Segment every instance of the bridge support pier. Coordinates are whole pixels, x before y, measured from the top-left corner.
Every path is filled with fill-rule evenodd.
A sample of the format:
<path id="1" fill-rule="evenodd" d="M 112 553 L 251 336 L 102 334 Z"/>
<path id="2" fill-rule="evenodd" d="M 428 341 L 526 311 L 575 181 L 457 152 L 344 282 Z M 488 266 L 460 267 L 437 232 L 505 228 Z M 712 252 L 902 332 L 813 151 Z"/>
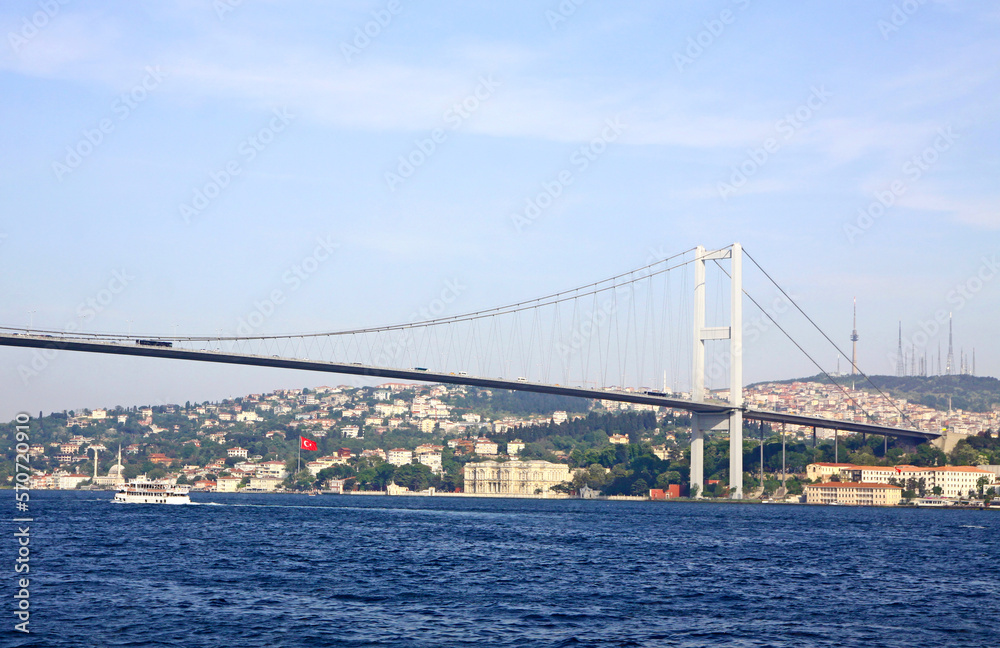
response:
<path id="1" fill-rule="evenodd" d="M 742 330 L 742 247 L 738 242 L 727 248 L 707 253 L 703 246 L 696 247 L 694 266 L 694 299 L 693 330 L 694 336 L 691 399 L 696 402 L 705 402 L 705 342 L 711 340 L 729 340 L 729 349 L 722 359 L 729 364 L 729 403 L 732 408 L 728 414 L 715 415 L 692 413 L 691 462 L 690 486 L 697 489 L 699 498 L 704 492 L 704 434 L 707 429 L 720 430 L 728 427 L 730 442 L 730 469 L 729 474 L 730 498 L 743 499 L 743 411 Z M 730 322 L 728 327 L 706 327 L 706 261 L 730 260 Z"/>

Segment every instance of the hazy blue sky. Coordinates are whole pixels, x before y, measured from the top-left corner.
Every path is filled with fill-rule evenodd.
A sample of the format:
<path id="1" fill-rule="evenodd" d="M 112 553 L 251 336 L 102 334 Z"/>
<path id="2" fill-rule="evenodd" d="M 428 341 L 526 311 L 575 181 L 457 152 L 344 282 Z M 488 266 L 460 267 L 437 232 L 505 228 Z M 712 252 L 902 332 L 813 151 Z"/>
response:
<path id="1" fill-rule="evenodd" d="M 917 1 L 761 2 L 750 0 L 707 2 L 276 2 L 272 1 L 74 2 L 6 1 L 0 7 L 0 200 L 1 324 L 124 332 L 231 332 L 276 287 L 289 297 L 261 329 L 268 332 L 311 331 L 406 320 L 457 281 L 463 287 L 449 314 L 545 294 L 640 266 L 653 255 L 740 241 L 846 347 L 853 299 L 858 296 L 861 367 L 871 373 L 892 373 L 898 320 L 908 341 L 939 312 L 954 311 L 956 347 L 976 348 L 978 374 L 1000 374 L 1000 349 L 996 346 L 1000 209 L 1000 7 L 994 2 Z M 211 399 L 272 388 L 348 382 L 337 377 L 63 353 L 45 365 L 30 351 L 0 349 L 0 419 L 16 412 Z M 777 347 L 747 367 L 748 381 L 813 373 L 788 347 Z M 293 289 L 284 273 L 314 254 L 321 242 L 334 251 Z M 524 218 L 526 206 L 566 171 L 572 179 L 536 218 Z M 597 138 L 603 151 L 584 164 L 578 150 Z M 925 344 L 935 355 L 941 335 L 931 334 Z M 836 355 L 822 350 L 831 370 Z"/>

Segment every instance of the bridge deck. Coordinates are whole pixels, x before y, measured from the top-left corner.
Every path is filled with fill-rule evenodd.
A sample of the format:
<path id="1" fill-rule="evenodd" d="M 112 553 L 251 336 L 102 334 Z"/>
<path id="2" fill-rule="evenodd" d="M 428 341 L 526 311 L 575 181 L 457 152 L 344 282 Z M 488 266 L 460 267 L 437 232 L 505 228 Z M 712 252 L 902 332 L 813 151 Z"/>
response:
<path id="1" fill-rule="evenodd" d="M 111 341 L 43 335 L 15 334 L 0 334 L 0 346 L 60 349 L 70 351 L 189 360 L 227 364 L 281 368 L 383 378 L 466 385 L 488 388 L 523 391 L 660 406 L 704 414 L 726 414 L 734 408 L 723 402 L 697 402 L 653 393 L 566 386 L 497 378 L 490 378 L 415 369 L 400 369 L 289 358 L 168 347 L 146 346 Z M 941 433 L 920 430 L 744 408 L 744 417 L 755 420 L 914 439 L 920 441 L 936 439 Z"/>

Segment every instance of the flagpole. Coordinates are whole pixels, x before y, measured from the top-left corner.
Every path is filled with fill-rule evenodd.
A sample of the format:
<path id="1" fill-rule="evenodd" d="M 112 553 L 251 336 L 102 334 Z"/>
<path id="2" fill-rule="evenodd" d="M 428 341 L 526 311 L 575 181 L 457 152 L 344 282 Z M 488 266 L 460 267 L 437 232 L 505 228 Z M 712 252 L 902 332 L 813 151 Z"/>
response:
<path id="1" fill-rule="evenodd" d="M 300 438 L 300 440 L 298 452 L 298 456 L 297 473 L 301 471 L 301 447 L 302 443 Z"/>

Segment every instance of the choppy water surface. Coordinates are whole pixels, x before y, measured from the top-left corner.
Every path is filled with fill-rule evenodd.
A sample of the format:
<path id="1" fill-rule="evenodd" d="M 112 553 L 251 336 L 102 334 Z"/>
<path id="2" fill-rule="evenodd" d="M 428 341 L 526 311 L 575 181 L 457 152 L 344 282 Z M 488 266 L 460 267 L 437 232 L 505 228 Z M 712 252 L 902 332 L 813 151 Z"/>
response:
<path id="1" fill-rule="evenodd" d="M 32 635 L 12 633 L 12 612 L 2 633 L 8 646 L 96 646 L 259 647 L 286 646 L 605 646 L 986 647 L 1000 641 L 1000 514 L 994 512 L 438 498 L 194 494 L 199 505 L 177 507 L 110 504 L 111 493 L 33 493 Z M 13 534 L 7 532 L 2 554 L 13 564 Z"/>

